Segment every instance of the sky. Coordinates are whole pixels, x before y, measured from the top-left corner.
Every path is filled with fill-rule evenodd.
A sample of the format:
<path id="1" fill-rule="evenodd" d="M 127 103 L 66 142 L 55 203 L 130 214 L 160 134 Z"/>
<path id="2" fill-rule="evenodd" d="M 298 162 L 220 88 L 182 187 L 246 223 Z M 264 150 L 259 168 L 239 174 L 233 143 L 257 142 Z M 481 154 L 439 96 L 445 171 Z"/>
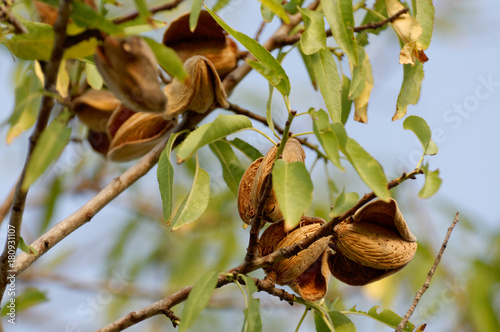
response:
<path id="1" fill-rule="evenodd" d="M 473 1 L 435 1 L 437 19 L 430 48 L 426 52 L 430 60 L 424 65 L 425 74 L 419 103 L 408 107 L 408 114 L 422 116 L 431 128 L 440 153 L 427 159 L 431 169 L 439 169 L 443 184 L 437 195 L 427 200 L 419 200 L 415 204 L 429 212 L 429 218 L 435 221 L 436 238 L 442 239 L 457 209 L 473 223 L 477 233 L 456 237 L 480 245 L 482 236 L 500 232 L 500 208 L 496 173 L 500 162 L 497 145 L 500 141 L 500 111 L 500 67 L 497 62 L 500 51 L 500 2 L 483 0 Z M 402 77 L 402 67 L 398 63 L 399 45 L 393 33 L 387 29 L 380 37 L 370 37 L 371 44 L 367 49 L 373 69 L 375 83 L 368 109 L 368 124 L 356 123 L 350 119 L 346 127 L 349 135 L 357 141 L 381 163 L 389 178 L 400 176 L 401 170 L 411 170 L 419 158 L 420 145 L 412 132 L 402 130 L 402 120 L 391 122 Z M 10 145 L 5 144 L 6 126 L 1 126 L 0 133 L 0 200 L 6 197 L 24 161 L 28 135 L 22 135 Z M 308 77 L 302 65 L 295 65 L 299 58 L 291 54 L 283 64 L 285 70 L 293 72 L 291 102 L 292 108 L 305 112 L 309 106 L 324 107 L 321 97 L 310 86 Z M 0 45 L 0 123 L 7 120 L 14 106 L 12 82 L 13 62 L 5 47 Z M 267 84 L 261 76 L 252 72 L 245 84 L 252 86 L 251 90 L 238 87 L 230 98 L 244 107 L 261 107 L 261 114 L 265 109 L 265 98 L 255 96 L 267 96 Z M 255 20 L 248 20 L 248 12 L 258 14 L 258 6 L 250 2 L 233 0 L 232 4 L 239 10 L 227 10 L 220 15 L 230 25 L 250 35 L 255 34 Z M 82 197 L 64 203 L 65 209 L 56 214 L 62 219 L 84 203 L 89 197 Z M 350 186 L 351 190 L 364 190 L 362 183 L 350 183 L 347 177 L 338 181 L 340 185 Z M 89 234 L 93 231 L 105 232 L 118 224 L 111 222 L 104 227 L 86 226 Z M 293 132 L 306 131 L 309 124 L 307 119 L 294 125 Z M 101 211 L 102 218 L 116 217 L 117 209 L 112 208 Z M 423 184 L 423 178 L 407 185 L 415 194 Z M 279 115 L 284 108 L 279 101 L 275 101 L 276 119 L 283 119 Z M 90 268 L 81 275 L 90 279 L 95 275 L 95 269 Z M 67 239 L 75 244 L 85 241 L 75 236 Z M 92 257 L 85 256 L 81 264 L 92 264 Z M 263 39 L 274 30 L 272 26 L 264 30 Z M 417 237 L 425 235 L 425 230 L 417 228 Z M 261 151 L 267 150 L 266 143 L 262 143 Z M 453 237 L 451 246 L 460 247 L 461 243 L 453 243 Z M 313 158 L 309 157 L 306 163 L 311 164 Z M 153 176 L 145 181 L 155 181 Z M 60 290 L 55 289 L 55 298 Z M 69 317 L 58 318 L 68 321 Z M 0 230 L 4 234 L 4 224 Z"/>

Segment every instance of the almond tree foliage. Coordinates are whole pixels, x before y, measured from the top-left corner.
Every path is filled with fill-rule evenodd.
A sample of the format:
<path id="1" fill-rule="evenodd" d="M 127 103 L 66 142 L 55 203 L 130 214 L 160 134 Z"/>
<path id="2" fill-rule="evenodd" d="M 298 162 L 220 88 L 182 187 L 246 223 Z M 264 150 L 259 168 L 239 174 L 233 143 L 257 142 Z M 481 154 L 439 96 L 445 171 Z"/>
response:
<path id="1" fill-rule="evenodd" d="M 356 2 L 344 0 L 299 1 L 260 0 L 262 24 L 255 23 L 256 37 L 242 33 L 241 26 L 230 26 L 217 14 L 227 10 L 239 11 L 238 1 L 137 1 L 123 4 L 117 1 L 38 0 L 0 3 L 0 40 L 16 62 L 15 107 L 8 121 L 7 144 L 28 130 L 26 162 L 17 183 L 1 209 L 2 221 L 9 212 L 9 223 L 0 267 L 4 325 L 9 324 L 9 272 L 21 280 L 25 274 L 35 278 L 41 269 L 31 264 L 55 258 L 58 243 L 82 227 L 119 195 L 127 197 L 129 214 L 117 234 L 108 235 L 111 250 L 105 253 L 108 279 L 119 268 L 127 268 L 129 283 L 138 286 L 116 293 L 101 331 L 118 331 L 139 323 L 178 326 L 178 330 L 200 330 L 205 323 L 220 331 L 229 328 L 220 321 L 206 317 L 219 305 L 243 311 L 238 326 L 243 331 L 260 331 L 278 327 L 281 322 L 263 317 L 262 301 L 276 299 L 283 310 L 306 309 L 301 319 L 292 315 L 296 329 L 308 323 L 318 331 L 357 331 L 351 317 L 358 314 L 400 331 L 422 331 L 426 326 L 402 321 L 406 309 L 391 310 L 397 288 L 412 296 L 422 282 L 413 278 L 410 288 L 402 285 L 414 272 L 403 269 L 415 255 L 414 269 L 429 270 L 434 256 L 424 240 L 418 243 L 397 204 L 395 188 L 407 180 L 424 176 L 424 184 L 415 200 L 434 196 L 441 183 L 439 170 L 429 164 L 428 157 L 439 152 L 426 121 L 418 116 L 406 116 L 407 107 L 418 102 L 435 13 L 431 0 Z M 401 122 L 403 130 L 411 130 L 422 144 L 422 157 L 413 170 L 389 180 L 382 165 L 352 137 L 345 126 L 348 121 L 368 122 L 370 93 L 375 84 L 367 46 L 371 34 L 392 34 L 400 41 L 399 60 L 403 77 L 392 120 Z M 288 97 L 301 87 L 291 84 L 294 73 L 281 65 L 289 54 L 299 53 L 313 86 L 324 101 L 324 109 L 296 109 Z M 380 307 L 367 308 L 361 303 L 347 309 L 344 304 L 349 294 L 340 282 L 355 286 L 385 285 L 385 277 L 394 273 L 392 290 Z M 44 183 L 43 215 L 36 240 L 29 244 L 21 237 L 24 208 L 31 185 Z M 254 70 L 269 87 L 266 113 L 246 108 L 232 95 L 234 88 L 251 89 L 243 79 Z M 82 192 L 94 193 L 87 203 L 56 224 L 51 219 L 63 196 Z M 49 300 L 58 301 L 37 288 L 26 288 L 16 296 L 17 312 Z M 140 296 L 140 278 L 153 272 L 162 280 L 161 290 L 146 295 L 149 306 L 132 301 Z M 336 182 L 349 167 L 372 192 L 361 195 L 349 188 L 337 189 Z M 68 170 L 61 157 L 74 145 L 88 146 L 88 154 Z M 131 186 L 157 165 L 157 189 L 146 192 Z M 215 166 L 220 165 L 227 190 L 216 193 L 212 189 Z M 485 332 L 499 322 L 489 318 L 477 322 L 472 318 L 463 323 L 475 327 L 483 323 Z M 278 122 L 272 99 L 282 99 L 287 115 Z M 312 126 L 306 133 L 294 132 L 294 124 L 306 117 Z M 138 240 L 147 243 L 149 252 L 136 254 L 129 244 Z M 260 34 L 272 22 L 280 22 L 267 40 L 261 41 Z M 325 186 L 328 195 L 312 195 L 316 186 Z M 263 151 L 256 140 L 268 140 L 269 152 Z M 320 183 L 310 174 L 323 167 Z M 305 157 L 316 159 L 309 169 L 304 164 Z M 146 221 L 153 232 L 144 231 Z M 160 320 L 150 319 L 158 315 L 167 316 Z"/>

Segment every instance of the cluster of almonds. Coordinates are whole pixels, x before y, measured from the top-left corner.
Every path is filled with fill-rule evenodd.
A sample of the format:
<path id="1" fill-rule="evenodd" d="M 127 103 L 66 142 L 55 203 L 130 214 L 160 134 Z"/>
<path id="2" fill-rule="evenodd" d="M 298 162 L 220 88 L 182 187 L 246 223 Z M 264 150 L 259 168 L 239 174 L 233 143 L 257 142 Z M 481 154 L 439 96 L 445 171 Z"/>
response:
<path id="1" fill-rule="evenodd" d="M 96 50 L 95 63 L 109 90 L 88 90 L 73 101 L 73 108 L 80 120 L 89 127 L 88 140 L 93 148 L 114 161 L 128 161 L 144 155 L 160 140 L 164 133 L 176 125 L 178 116 L 186 111 L 204 113 L 214 107 L 228 108 L 227 97 L 222 84 L 221 79 L 237 66 L 238 51 L 235 42 L 229 38 L 208 13 L 203 11 L 200 15 L 197 27 L 192 33 L 189 28 L 189 13 L 172 22 L 164 34 L 163 43 L 175 50 L 184 63 L 184 68 L 189 77 L 182 81 L 175 78 L 162 89 L 158 80 L 158 66 L 154 53 L 146 42 L 136 35 L 124 38 L 106 36 L 102 44 Z"/>
<path id="2" fill-rule="evenodd" d="M 367 284 L 385 277 L 398 271 L 408 264 L 414 256 L 417 248 L 416 238 L 410 231 L 394 199 L 387 201 L 377 200 L 362 207 L 351 217 L 336 225 L 332 235 L 321 238 L 295 256 L 278 262 L 264 270 L 278 285 L 287 285 L 307 301 L 315 301 L 325 297 L 330 274 L 346 284 L 358 286 Z M 264 256 L 282 248 L 290 246 L 312 235 L 326 222 L 322 218 L 302 216 L 301 222 L 293 229 L 287 231 L 273 190 L 267 198 L 262 198 L 267 177 L 270 173 L 276 156 L 276 146 L 269 150 L 266 156 L 258 159 L 251 164 L 241 179 L 238 195 L 238 210 L 243 221 L 248 224 L 255 216 L 258 203 L 261 199 L 265 199 L 262 218 L 272 224 L 262 233 L 258 247 L 260 256 Z M 292 138 L 288 138 L 282 157 L 285 162 L 304 162 L 305 154 L 299 142 Z"/>

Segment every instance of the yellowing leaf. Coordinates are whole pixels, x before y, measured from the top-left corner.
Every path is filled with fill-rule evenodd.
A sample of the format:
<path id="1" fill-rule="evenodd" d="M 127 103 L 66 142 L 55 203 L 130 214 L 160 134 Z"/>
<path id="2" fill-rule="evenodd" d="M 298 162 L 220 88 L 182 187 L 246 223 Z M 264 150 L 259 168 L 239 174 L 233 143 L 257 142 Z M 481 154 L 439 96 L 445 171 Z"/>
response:
<path id="1" fill-rule="evenodd" d="M 359 47 L 358 50 L 359 62 L 359 66 L 363 72 L 363 80 L 362 89 L 358 89 L 358 94 L 354 97 L 354 101 L 355 111 L 354 120 L 359 122 L 366 123 L 368 120 L 367 115 L 367 111 L 368 103 L 372 88 L 374 83 L 373 78 L 372 71 L 369 59 L 363 47 Z M 354 83 L 354 77 L 353 80 Z"/>
<path id="2" fill-rule="evenodd" d="M 70 81 L 68 71 L 67 73 L 65 60 L 62 60 L 59 67 L 56 86 L 56 89 L 61 96 L 61 97 L 66 98 L 68 95 L 68 89 Z"/>
<path id="3" fill-rule="evenodd" d="M 421 46 L 417 47 L 417 42 L 422 33 L 422 28 L 417 20 L 407 13 L 399 15 L 398 19 L 393 22 L 393 27 L 396 33 L 403 43 L 403 47 L 400 53 L 400 64 L 410 64 L 414 65 L 416 59 L 419 59 L 419 53 L 423 51 Z M 405 8 L 398 0 L 386 0 L 387 13 L 389 17 L 394 15 Z"/>

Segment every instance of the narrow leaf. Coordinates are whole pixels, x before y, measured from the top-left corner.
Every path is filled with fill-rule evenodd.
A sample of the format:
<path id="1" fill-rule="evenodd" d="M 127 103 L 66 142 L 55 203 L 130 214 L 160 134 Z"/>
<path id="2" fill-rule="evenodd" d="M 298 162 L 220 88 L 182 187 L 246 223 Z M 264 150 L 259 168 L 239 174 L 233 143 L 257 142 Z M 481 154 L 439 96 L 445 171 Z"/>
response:
<path id="1" fill-rule="evenodd" d="M 266 118 L 268 127 L 270 128 L 272 132 L 276 134 L 275 129 L 274 122 L 272 116 L 272 98 L 274 89 L 273 85 L 269 83 L 269 88 L 268 99 L 266 103 Z"/>
<path id="2" fill-rule="evenodd" d="M 171 230 L 176 230 L 187 224 L 188 224 L 198 219 L 203 213 L 208 205 L 210 193 L 210 177 L 208 173 L 199 166 L 198 159 L 196 162 L 196 169 L 192 187 L 189 193 L 181 203 L 174 216 L 171 225 Z"/>
<path id="3" fill-rule="evenodd" d="M 203 4 L 203 0 L 194 0 L 191 7 L 191 10 L 189 18 L 189 23 L 190 31 L 193 32 L 196 28 L 200 14 L 202 5 Z"/>
<path id="4" fill-rule="evenodd" d="M 188 76 L 184 69 L 182 61 L 174 50 L 168 47 L 163 44 L 159 43 L 152 39 L 147 37 L 143 37 L 143 38 L 151 48 L 154 53 L 160 67 L 173 77 L 175 77 L 182 81 Z"/>
<path id="5" fill-rule="evenodd" d="M 397 326 L 402 319 L 399 315 L 390 310 L 386 309 L 379 313 L 377 312 L 378 306 L 373 306 L 368 312 L 358 311 L 354 308 L 353 308 L 348 311 L 344 311 L 343 314 L 348 314 L 351 312 L 355 313 L 358 315 L 363 315 L 374 319 L 394 329 L 398 327 Z M 408 322 L 403 331 L 412 331 L 415 327 L 413 323 Z"/>
<path id="6" fill-rule="evenodd" d="M 164 220 L 168 223 L 172 217 L 173 205 L 174 181 L 174 171 L 173 166 L 170 160 L 171 153 L 174 143 L 176 139 L 181 133 L 174 133 L 176 134 L 171 134 L 165 147 L 161 154 L 158 162 L 157 173 L 157 178 L 159 186 L 160 194 L 162 201 L 163 212 L 163 216 Z"/>
<path id="7" fill-rule="evenodd" d="M 262 331 L 262 321 L 260 313 L 260 303 L 259 299 L 255 299 L 252 294 L 258 291 L 258 290 L 252 278 L 243 275 L 242 277 L 245 281 L 246 289 L 248 297 L 248 306 L 244 311 L 245 321 L 243 326 L 242 331 L 247 332 L 258 332 Z"/>
<path id="8" fill-rule="evenodd" d="M 337 43 L 347 55 L 349 59 L 355 66 L 358 65 L 358 60 L 357 45 L 353 30 L 354 26 L 353 5 L 351 0 L 322 0 L 321 3 L 325 16 L 330 26 L 334 38 Z"/>
<path id="9" fill-rule="evenodd" d="M 66 66 L 66 61 L 62 60 L 59 67 L 58 72 L 56 84 L 56 88 L 57 92 L 62 96 L 60 97 L 66 98 L 68 95 L 68 89 L 70 81 L 68 71 L 67 73 Z"/>
<path id="10" fill-rule="evenodd" d="M 345 188 L 343 188 L 342 192 L 338 195 L 335 201 L 332 212 L 333 216 L 337 216 L 348 210 L 354 206 L 359 200 L 359 195 L 355 192 L 345 193 Z"/>
<path id="11" fill-rule="evenodd" d="M 209 144 L 210 148 L 219 160 L 221 165 L 224 179 L 230 190 L 237 196 L 239 184 L 242 176 L 245 171 L 239 160 L 236 155 L 232 149 L 230 144 L 223 140 L 219 140 Z"/>
<path id="12" fill-rule="evenodd" d="M 85 71 L 87 83 L 91 86 L 90 87 L 96 90 L 100 90 L 102 88 L 103 84 L 103 80 L 95 65 L 89 63 L 85 63 Z"/>
<path id="13" fill-rule="evenodd" d="M 285 10 L 289 12 L 291 14 L 296 14 L 298 11 L 298 7 L 301 8 L 304 1 L 305 0 L 289 0 L 284 6 Z"/>
<path id="14" fill-rule="evenodd" d="M 18 245 L 18 248 L 24 252 L 31 256 L 36 255 L 38 255 L 38 251 L 36 249 L 29 245 L 27 245 L 22 237 L 20 237 Z"/>
<path id="15" fill-rule="evenodd" d="M 326 49 L 323 49 L 318 52 L 310 56 L 315 77 L 319 88 L 324 100 L 330 116 L 334 123 L 341 122 L 341 114 L 342 110 L 341 99 L 341 84 L 336 63 L 331 52 Z"/>
<path id="16" fill-rule="evenodd" d="M 270 9 L 262 4 L 261 5 L 260 10 L 262 18 L 263 18 L 264 22 L 269 23 L 274 19 L 275 15 L 275 13 Z M 273 1 L 279 1 L 277 0 L 270 0 Z"/>
<path id="17" fill-rule="evenodd" d="M 26 173 L 22 186 L 23 190 L 27 190 L 31 184 L 35 182 L 45 171 L 54 160 L 56 160 L 70 139 L 71 132 L 71 128 L 67 127 L 67 123 L 70 117 L 70 112 L 63 112 L 60 116 L 53 120 L 50 124 L 42 133 L 37 144 L 34 149 L 27 166 Z"/>
<path id="18" fill-rule="evenodd" d="M 435 194 L 439 189 L 442 183 L 442 179 L 439 177 L 439 173 L 440 173 L 439 169 L 432 171 L 429 170 L 427 165 L 424 167 L 425 181 L 423 188 L 420 190 L 419 195 L 420 198 L 429 198 Z"/>
<path id="19" fill-rule="evenodd" d="M 277 85 L 273 84 L 284 96 L 288 96 L 290 93 L 290 82 L 286 73 L 279 63 L 265 48 L 252 38 L 231 28 L 227 24 L 211 11 L 207 7 L 207 10 L 218 23 L 221 27 L 242 44 L 254 57 L 273 71 L 273 75 L 278 79 Z"/>
<path id="20" fill-rule="evenodd" d="M 299 46 L 298 50 L 302 58 L 307 71 L 312 85 L 315 91 L 316 90 L 318 89 L 316 79 L 314 74 L 314 70 L 312 66 L 312 64 L 311 57 L 303 53 L 300 47 Z"/>
<path id="21" fill-rule="evenodd" d="M 283 6 L 280 1 L 272 0 L 259 0 L 262 4 L 264 6 L 268 8 L 269 9 L 285 23 L 290 23 L 290 20 Z"/>
<path id="22" fill-rule="evenodd" d="M 220 114 L 215 120 L 210 123 L 203 125 L 192 132 L 191 132 L 179 147 L 177 154 L 178 163 L 181 163 L 190 157 L 200 148 L 205 145 L 213 142 L 226 136 L 253 126 L 250 119 L 242 115 L 228 115 Z"/>
<path id="23" fill-rule="evenodd" d="M 313 184 L 309 174 L 304 163 L 298 162 L 288 163 L 280 159 L 275 162 L 272 173 L 273 189 L 276 195 L 277 201 L 285 221 L 285 228 L 292 229 L 298 224 L 303 213 L 309 208 L 312 203 Z"/>
<path id="24" fill-rule="evenodd" d="M 326 47 L 326 34 L 324 24 L 323 14 L 320 12 L 309 10 L 305 8 L 301 8 L 300 11 L 302 15 L 304 23 L 306 28 L 300 39 L 300 47 L 304 54 L 309 55 L 317 52 L 321 49 Z"/>
<path id="25" fill-rule="evenodd" d="M 364 81 L 362 85 L 362 89 L 356 91 L 356 95 L 351 97 L 354 98 L 355 111 L 354 120 L 364 123 L 367 123 L 368 120 L 367 115 L 367 110 L 369 98 L 374 84 L 372 71 L 370 63 L 368 56 L 365 52 L 363 47 L 359 47 L 358 51 L 359 57 L 359 66 L 356 67 L 355 66 L 355 70 L 360 67 L 363 72 L 362 76 Z"/>
<path id="26" fill-rule="evenodd" d="M 419 23 L 422 29 L 422 33 L 419 38 L 417 42 L 423 49 L 427 49 L 430 44 L 432 36 L 435 13 L 435 9 L 433 5 L 432 0 L 416 0 L 416 19 Z"/>
<path id="27" fill-rule="evenodd" d="M 424 119 L 418 116 L 412 116 L 407 117 L 403 123 L 403 129 L 410 130 L 415 133 L 422 145 L 424 154 L 433 155 L 438 152 L 437 146 L 435 144 L 431 139 L 431 131 L 428 125 Z"/>
<path id="28" fill-rule="evenodd" d="M 340 164 L 339 143 L 333 131 L 327 113 L 323 110 L 315 111 L 311 110 L 309 111 L 313 121 L 313 130 L 318 140 L 325 151 L 328 158 L 336 167 L 343 171 L 345 171 L 344 167 Z"/>
<path id="29" fill-rule="evenodd" d="M 2 308 L 1 313 L 3 318 L 9 314 L 9 313 L 13 313 L 17 314 L 24 310 L 34 306 L 40 303 L 48 301 L 48 299 L 45 294 L 37 289 L 32 287 L 28 287 L 18 296 L 6 302 Z"/>
<path id="30" fill-rule="evenodd" d="M 261 152 L 257 149 L 248 143 L 238 138 L 228 141 L 229 143 L 239 150 L 248 157 L 252 161 L 257 159 L 263 156 Z"/>
<path id="31" fill-rule="evenodd" d="M 341 124 L 333 124 L 333 129 L 340 144 L 340 149 L 355 169 L 361 178 L 369 188 L 373 190 L 375 194 L 381 199 L 387 201 L 390 197 L 390 193 L 387 187 L 387 179 L 384 173 L 382 166 L 354 140 L 348 137 L 344 128 Z"/>
<path id="32" fill-rule="evenodd" d="M 212 11 L 215 12 L 216 12 L 224 8 L 231 0 L 217 0 L 217 1 L 213 7 L 212 6 Z"/>
<path id="33" fill-rule="evenodd" d="M 423 65 L 421 62 L 417 61 L 413 67 L 409 64 L 404 65 L 404 73 L 402 86 L 397 100 L 396 112 L 392 119 L 394 121 L 402 118 L 406 115 L 407 111 L 407 106 L 411 104 L 416 104 L 419 98 L 420 94 L 421 84 L 424 77 Z"/>
<path id="34" fill-rule="evenodd" d="M 206 306 L 217 284 L 218 274 L 216 271 L 211 271 L 201 276 L 195 284 L 189 294 L 181 314 L 181 323 L 179 326 L 179 332 L 186 332 L 189 328 L 195 321 Z"/>
<path id="35" fill-rule="evenodd" d="M 113 34 L 121 33 L 122 29 L 95 11 L 88 5 L 82 2 L 76 1 L 72 2 L 73 9 L 70 16 L 73 21 L 80 27 L 87 28 L 93 28 L 98 29 L 106 33 Z"/>
<path id="36" fill-rule="evenodd" d="M 348 119 L 352 106 L 352 100 L 348 97 L 350 89 L 350 86 L 351 82 L 347 76 L 343 75 L 342 74 L 341 96 L 342 113 L 341 117 L 341 121 L 343 125 L 345 125 Z"/>
<path id="37" fill-rule="evenodd" d="M 134 0 L 135 4 L 135 5 L 140 16 L 146 17 L 150 16 L 150 12 L 145 1 L 146 0 Z"/>
<path id="38" fill-rule="evenodd" d="M 358 332 L 354 324 L 347 316 L 342 313 L 338 311 L 330 311 L 328 313 L 334 326 L 335 332 Z M 324 322 L 316 312 L 315 314 L 315 318 L 316 332 L 328 332 L 330 331 Z"/>

